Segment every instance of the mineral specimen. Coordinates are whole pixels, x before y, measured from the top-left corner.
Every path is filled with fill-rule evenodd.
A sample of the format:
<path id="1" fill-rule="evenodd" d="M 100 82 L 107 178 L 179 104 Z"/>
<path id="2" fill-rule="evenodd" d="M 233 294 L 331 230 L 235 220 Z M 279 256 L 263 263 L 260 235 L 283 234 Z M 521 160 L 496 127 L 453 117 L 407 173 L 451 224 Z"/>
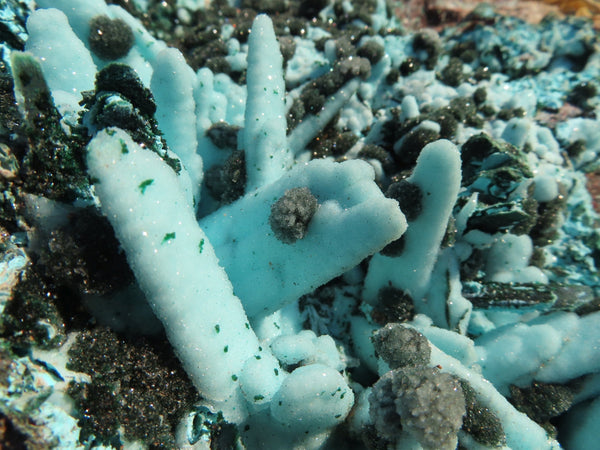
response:
<path id="1" fill-rule="evenodd" d="M 452 27 L 406 32 L 385 1 L 200 1 L 8 0 L 0 7 L 0 250 L 0 389 L 3 441 L 41 448 L 374 448 L 592 448 L 599 415 L 600 369 L 600 233 L 584 175 L 600 168 L 599 42 L 590 22 L 581 19 L 548 17 L 537 26 L 495 13 L 491 6 L 481 6 Z"/>

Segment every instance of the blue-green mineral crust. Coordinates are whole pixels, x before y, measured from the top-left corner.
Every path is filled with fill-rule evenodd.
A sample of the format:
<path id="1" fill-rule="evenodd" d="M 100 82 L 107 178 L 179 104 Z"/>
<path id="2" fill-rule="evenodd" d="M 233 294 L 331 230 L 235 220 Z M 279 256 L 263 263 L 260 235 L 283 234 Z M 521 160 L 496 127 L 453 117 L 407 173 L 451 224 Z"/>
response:
<path id="1" fill-rule="evenodd" d="M 590 20 L 549 15 L 536 25 L 495 13 L 492 5 L 481 5 L 457 23 L 411 32 L 402 26 L 402 5 L 390 6 L 385 0 L 325 1 L 6 0 L 0 3 L 0 444 L 9 448 L 87 448 L 406 449 L 587 449 L 595 446 L 600 405 L 600 219 L 586 185 L 598 182 L 600 159 L 600 39 Z"/>

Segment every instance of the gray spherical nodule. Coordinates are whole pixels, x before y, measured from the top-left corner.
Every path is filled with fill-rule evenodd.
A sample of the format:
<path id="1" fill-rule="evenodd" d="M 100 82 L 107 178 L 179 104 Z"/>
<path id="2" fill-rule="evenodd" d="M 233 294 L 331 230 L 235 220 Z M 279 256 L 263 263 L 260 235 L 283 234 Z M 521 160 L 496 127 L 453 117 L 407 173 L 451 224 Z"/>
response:
<path id="1" fill-rule="evenodd" d="M 318 202 L 315 196 L 311 192 L 308 187 L 298 187 L 287 190 L 282 197 L 277 200 L 271 207 L 271 213 L 269 217 L 269 223 L 276 238 L 287 244 L 292 244 L 305 236 L 310 222 L 318 207 Z"/>
<path id="2" fill-rule="evenodd" d="M 90 21 L 90 26 L 89 45 L 94 54 L 105 60 L 115 60 L 125 56 L 134 44 L 134 37 L 132 29 L 126 22 L 121 19 L 112 19 L 104 15 L 94 16 Z"/>
<path id="3" fill-rule="evenodd" d="M 377 354 L 389 365 L 391 369 L 395 369 L 406 366 L 411 366 L 424 365 L 428 363 L 430 358 L 431 350 L 428 340 L 420 333 L 416 330 L 396 323 L 390 323 L 380 329 L 373 335 L 372 340 Z"/>
<path id="4" fill-rule="evenodd" d="M 392 442 L 397 440 L 403 430 L 409 432 L 427 450 L 431 449 L 454 450 L 457 444 L 457 434 L 461 427 L 465 410 L 465 398 L 459 381 L 451 375 L 441 372 L 436 368 L 421 366 L 393 370 L 383 375 L 373 388 L 369 398 L 371 417 L 378 432 Z"/>

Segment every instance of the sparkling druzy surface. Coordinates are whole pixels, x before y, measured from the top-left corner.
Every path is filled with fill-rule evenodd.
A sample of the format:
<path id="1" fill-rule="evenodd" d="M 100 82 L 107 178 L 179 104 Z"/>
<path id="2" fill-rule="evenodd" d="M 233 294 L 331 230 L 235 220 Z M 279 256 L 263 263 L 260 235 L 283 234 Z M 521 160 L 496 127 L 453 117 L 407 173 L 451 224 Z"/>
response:
<path id="1" fill-rule="evenodd" d="M 528 24 L 503 1 L 494 6 L 446 2 L 331 1 L 209 2 L 199 1 L 9 0 L 0 5 L 0 205 L 0 350 L 1 442 L 8 447 L 63 448 L 391 448 L 593 449 L 600 415 L 600 222 L 586 185 L 595 186 L 600 165 L 600 47 L 593 20 L 554 14 Z M 520 11 L 558 11 L 596 18 L 596 2 L 519 2 Z"/>

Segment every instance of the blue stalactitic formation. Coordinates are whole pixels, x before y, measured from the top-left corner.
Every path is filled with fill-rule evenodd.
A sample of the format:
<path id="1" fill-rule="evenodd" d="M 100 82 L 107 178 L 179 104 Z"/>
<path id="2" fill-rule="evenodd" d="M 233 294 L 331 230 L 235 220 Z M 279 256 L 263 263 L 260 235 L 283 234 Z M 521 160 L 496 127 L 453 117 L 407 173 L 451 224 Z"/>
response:
<path id="1" fill-rule="evenodd" d="M 375 4 L 294 2 L 249 6 L 279 13 L 273 16 L 186 0 L 175 5 L 151 0 L 109 6 L 102 0 L 39 0 L 36 5 L 10 1 L 1 10 L 4 42 L 0 48 L 1 234 L 0 353 L 10 364 L 1 391 L 7 420 L 36 446 L 55 440 L 68 449 L 101 444 L 118 447 L 147 434 L 145 445 L 189 446 L 204 441 L 212 446 L 259 448 L 378 446 L 551 448 L 588 446 L 598 414 L 600 239 L 583 174 L 600 167 L 598 37 L 589 25 L 578 19 L 547 18 L 536 27 L 481 6 L 455 28 L 406 34 L 381 0 Z M 185 393 L 185 405 L 155 401 L 149 391 L 153 374 L 170 373 L 170 387 Z M 152 406 L 144 433 L 133 433 L 126 408 L 147 400 Z M 93 341 L 127 353 L 112 366 L 91 349 Z M 153 336 L 153 351 L 126 342 L 163 326 L 169 340 Z M 124 333 L 122 339 L 91 328 L 97 322 Z M 154 355 L 176 354 L 191 381 L 175 365 Z M 136 384 L 135 360 L 144 357 L 146 375 Z M 73 395 L 77 408 L 64 409 L 60 395 Z M 203 396 L 197 406 L 187 404 L 193 387 Z M 30 433 L 22 418 L 39 425 L 44 433 Z M 125 45 L 108 53 L 112 38 Z M 156 36 L 178 45 L 174 50 Z"/>
<path id="2" fill-rule="evenodd" d="M 263 185 L 275 181 L 292 165 L 292 155 L 288 149 L 285 135 L 286 127 L 285 111 L 284 107 L 285 87 L 283 76 L 283 61 L 271 20 L 265 15 L 259 15 L 253 23 L 249 38 L 247 81 L 248 97 L 246 108 L 242 147 L 245 151 L 248 182 L 247 190 L 251 191 Z"/>

